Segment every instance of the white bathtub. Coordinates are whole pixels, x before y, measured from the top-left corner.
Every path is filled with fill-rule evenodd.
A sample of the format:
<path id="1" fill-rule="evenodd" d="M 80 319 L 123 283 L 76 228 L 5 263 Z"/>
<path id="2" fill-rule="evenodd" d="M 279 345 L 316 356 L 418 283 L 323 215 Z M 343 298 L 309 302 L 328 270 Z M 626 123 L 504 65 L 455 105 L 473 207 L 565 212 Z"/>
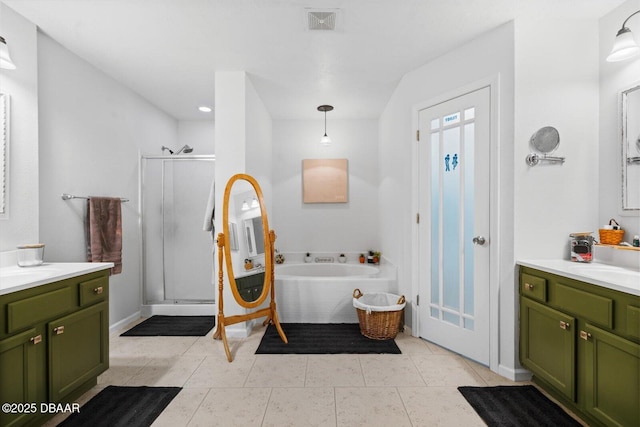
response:
<path id="1" fill-rule="evenodd" d="M 277 310 L 281 323 L 358 323 L 357 313 L 352 304 L 353 292 L 356 287 L 364 293 L 377 292 L 397 293 L 397 285 L 395 267 L 388 265 L 375 266 L 355 264 L 324 263 L 309 263 L 307 264 L 289 264 L 277 265 L 275 269 L 275 281 Z"/>

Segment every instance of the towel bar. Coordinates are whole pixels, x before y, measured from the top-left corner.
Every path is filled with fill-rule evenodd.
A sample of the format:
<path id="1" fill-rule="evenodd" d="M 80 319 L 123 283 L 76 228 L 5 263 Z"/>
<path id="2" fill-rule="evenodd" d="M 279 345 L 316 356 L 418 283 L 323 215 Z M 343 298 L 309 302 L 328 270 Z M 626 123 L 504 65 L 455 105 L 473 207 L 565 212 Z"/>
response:
<path id="1" fill-rule="evenodd" d="M 66 193 L 63 193 L 61 197 L 63 199 L 61 200 L 80 199 L 87 199 L 87 200 L 91 198 L 91 196 L 77 196 Z M 120 198 L 122 202 L 127 202 L 130 200 L 125 198 Z"/>

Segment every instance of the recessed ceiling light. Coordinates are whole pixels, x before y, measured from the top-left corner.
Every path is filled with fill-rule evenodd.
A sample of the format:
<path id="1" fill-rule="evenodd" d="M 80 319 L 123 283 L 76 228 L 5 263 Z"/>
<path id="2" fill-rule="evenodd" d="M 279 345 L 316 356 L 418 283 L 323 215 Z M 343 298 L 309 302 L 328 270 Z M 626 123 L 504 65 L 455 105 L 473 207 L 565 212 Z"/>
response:
<path id="1" fill-rule="evenodd" d="M 199 111 L 208 113 L 211 112 L 212 112 L 212 108 L 208 106 L 199 106 L 198 109 Z"/>

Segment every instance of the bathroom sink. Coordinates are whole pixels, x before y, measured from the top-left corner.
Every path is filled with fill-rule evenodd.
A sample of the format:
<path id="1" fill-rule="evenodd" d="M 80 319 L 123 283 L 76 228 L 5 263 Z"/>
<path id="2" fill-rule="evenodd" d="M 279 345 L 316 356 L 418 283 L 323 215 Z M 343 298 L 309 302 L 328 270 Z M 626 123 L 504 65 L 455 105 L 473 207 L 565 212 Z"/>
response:
<path id="1" fill-rule="evenodd" d="M 570 269 L 573 273 L 605 282 L 620 284 L 635 289 L 640 289 L 640 272 L 635 270 L 615 266 L 592 264 L 588 264 L 584 265 L 578 266 Z"/>
<path id="2" fill-rule="evenodd" d="M 14 267 L 0 268 L 0 288 L 7 288 L 26 283 L 39 281 L 53 276 L 59 273 L 57 269 L 38 266 L 39 267 L 28 267 L 24 268 L 18 267 Z"/>

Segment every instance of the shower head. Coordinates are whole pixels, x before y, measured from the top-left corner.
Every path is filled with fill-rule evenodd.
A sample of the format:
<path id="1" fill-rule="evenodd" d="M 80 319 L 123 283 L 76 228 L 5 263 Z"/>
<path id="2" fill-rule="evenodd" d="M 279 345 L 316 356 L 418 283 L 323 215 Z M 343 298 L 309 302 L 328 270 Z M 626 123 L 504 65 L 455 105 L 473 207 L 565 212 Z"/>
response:
<path id="1" fill-rule="evenodd" d="M 188 145 L 185 145 L 179 149 L 176 153 L 176 154 L 185 153 L 191 153 L 193 150 L 193 148 Z"/>
<path id="2" fill-rule="evenodd" d="M 169 148 L 165 146 L 162 146 L 162 151 L 168 150 L 167 151 L 172 155 L 177 155 L 183 153 L 191 153 L 193 150 L 193 148 L 188 145 L 184 145 L 184 146 L 180 148 L 177 152 L 175 152 Z"/>

